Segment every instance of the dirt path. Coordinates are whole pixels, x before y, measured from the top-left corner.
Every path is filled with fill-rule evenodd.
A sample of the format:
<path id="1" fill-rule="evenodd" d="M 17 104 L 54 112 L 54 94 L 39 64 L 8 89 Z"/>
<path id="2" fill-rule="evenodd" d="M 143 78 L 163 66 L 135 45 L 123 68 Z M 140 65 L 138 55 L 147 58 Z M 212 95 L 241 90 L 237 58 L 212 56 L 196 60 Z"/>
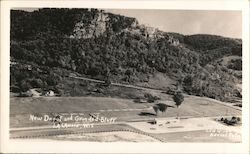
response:
<path id="1" fill-rule="evenodd" d="M 151 90 L 161 92 L 163 91 L 157 89 L 145 87 L 138 86 L 126 84 L 118 83 L 111 82 L 111 85 L 123 87 L 130 88 L 138 89 L 143 90 Z M 80 77 L 68 76 L 71 78 L 83 80 L 94 82 L 99 83 L 105 83 L 105 81 L 94 79 L 84 77 Z"/>

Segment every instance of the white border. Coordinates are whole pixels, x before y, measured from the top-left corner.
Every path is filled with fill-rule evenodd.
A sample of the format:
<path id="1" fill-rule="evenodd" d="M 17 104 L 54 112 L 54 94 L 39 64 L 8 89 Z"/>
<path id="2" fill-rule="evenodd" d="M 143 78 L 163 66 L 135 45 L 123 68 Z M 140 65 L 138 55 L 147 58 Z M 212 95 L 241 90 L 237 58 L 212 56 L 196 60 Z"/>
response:
<path id="1" fill-rule="evenodd" d="M 1 1 L 1 83 L 1 89 L 0 93 L 1 99 L 1 115 L 0 152 L 13 152 L 17 153 L 21 152 L 54 153 L 54 152 L 61 153 L 97 153 L 95 152 L 104 153 L 164 153 L 168 152 L 173 153 L 231 153 L 249 153 L 249 72 L 249 2 L 246 0 L 225 0 L 217 1 L 207 0 L 197 1 L 187 0 L 151 1 L 142 0 L 136 1 L 103 1 L 94 0 L 78 1 L 41 1 Z M 86 8 L 107 8 L 148 9 L 167 9 L 190 10 L 242 10 L 243 24 L 243 30 L 242 34 L 243 42 L 243 119 L 243 142 L 231 144 L 227 143 L 135 143 L 94 143 L 61 141 L 51 142 L 31 140 L 23 141 L 10 141 L 8 132 L 9 128 L 9 69 L 9 54 L 10 46 L 9 48 L 10 40 L 10 9 L 16 7 L 34 8 L 43 7 Z"/>

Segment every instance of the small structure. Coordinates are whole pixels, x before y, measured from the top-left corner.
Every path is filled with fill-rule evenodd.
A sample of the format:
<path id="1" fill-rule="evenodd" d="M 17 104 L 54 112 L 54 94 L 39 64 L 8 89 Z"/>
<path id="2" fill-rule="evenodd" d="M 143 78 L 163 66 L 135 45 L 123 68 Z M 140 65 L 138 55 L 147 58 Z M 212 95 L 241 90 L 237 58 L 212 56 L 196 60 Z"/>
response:
<path id="1" fill-rule="evenodd" d="M 55 96 L 54 92 L 51 90 L 50 90 L 44 94 L 46 95 L 44 96 L 51 96 L 49 97 L 54 96 Z"/>
<path id="2" fill-rule="evenodd" d="M 30 89 L 29 92 L 32 93 L 32 97 L 40 97 L 41 95 L 41 93 L 36 90 L 38 89 Z"/>
<path id="3" fill-rule="evenodd" d="M 180 44 L 179 40 L 174 38 L 174 37 L 170 35 L 169 37 L 168 35 L 168 43 L 174 46 L 176 46 Z"/>

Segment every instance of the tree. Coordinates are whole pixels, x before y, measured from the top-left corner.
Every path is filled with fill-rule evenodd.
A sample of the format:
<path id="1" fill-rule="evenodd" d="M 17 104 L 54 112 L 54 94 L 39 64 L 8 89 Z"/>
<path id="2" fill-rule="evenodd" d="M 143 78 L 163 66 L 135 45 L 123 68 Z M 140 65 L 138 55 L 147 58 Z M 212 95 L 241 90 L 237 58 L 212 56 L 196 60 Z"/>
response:
<path id="1" fill-rule="evenodd" d="M 183 87 L 186 92 L 192 92 L 192 89 L 193 85 L 192 87 L 194 80 L 193 82 L 193 78 L 192 75 L 188 74 L 188 75 L 184 77 L 183 82 Z"/>
<path id="2" fill-rule="evenodd" d="M 24 80 L 20 82 L 20 88 L 22 92 L 25 92 L 32 88 L 32 86 L 31 86 L 29 81 L 28 80 Z"/>
<path id="3" fill-rule="evenodd" d="M 155 105 L 154 104 L 153 108 L 157 116 L 158 112 L 159 111 L 163 112 L 161 113 L 166 112 L 167 108 L 167 105 L 163 103 L 159 103 Z"/>
<path id="4" fill-rule="evenodd" d="M 173 97 L 174 102 L 175 101 L 177 108 L 179 108 L 179 107 L 182 103 L 184 101 L 184 97 L 182 93 L 178 91 Z M 178 119 L 179 116 L 179 112 L 178 110 L 177 117 Z"/>
<path id="5" fill-rule="evenodd" d="M 35 79 L 31 80 L 31 82 L 30 83 L 33 88 L 42 88 L 44 84 L 42 80 L 38 78 L 39 79 Z"/>
<path id="6" fill-rule="evenodd" d="M 166 111 L 167 109 L 167 105 L 163 103 L 161 103 L 157 104 L 157 105 L 159 109 L 159 111 L 163 112 L 162 113 Z"/>
<path id="7" fill-rule="evenodd" d="M 178 109 L 179 107 L 182 103 L 184 101 L 184 97 L 182 93 L 178 91 L 173 97 L 173 99 L 176 104 L 175 104 L 177 107 Z"/>
<path id="8" fill-rule="evenodd" d="M 126 79 L 128 83 L 129 81 L 130 83 L 131 77 L 133 74 L 133 70 L 130 68 L 126 70 L 125 74 L 127 78 Z"/>

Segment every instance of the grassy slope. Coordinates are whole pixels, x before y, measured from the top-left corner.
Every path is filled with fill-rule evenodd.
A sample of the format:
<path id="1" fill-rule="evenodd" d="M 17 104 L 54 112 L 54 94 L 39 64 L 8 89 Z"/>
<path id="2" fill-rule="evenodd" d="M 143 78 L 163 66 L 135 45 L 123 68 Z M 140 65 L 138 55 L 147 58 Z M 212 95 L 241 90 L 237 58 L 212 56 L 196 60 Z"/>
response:
<path id="1" fill-rule="evenodd" d="M 154 105 L 147 103 L 143 104 L 139 103 L 135 103 L 132 99 L 122 99 L 103 97 L 57 97 L 51 98 L 47 97 L 31 98 L 25 98 L 15 97 L 10 99 L 10 127 L 31 126 L 42 125 L 51 123 L 37 122 L 33 122 L 29 120 L 30 114 L 34 114 L 38 116 L 42 116 L 45 114 L 52 116 L 58 113 L 84 113 L 88 117 L 89 113 L 94 113 L 99 112 L 102 116 L 109 117 L 118 117 L 117 121 L 127 121 L 139 119 L 155 118 L 153 109 L 145 109 L 148 107 Z M 233 115 L 241 115 L 241 111 L 221 104 L 219 104 L 212 100 L 205 99 L 201 97 L 186 96 L 184 101 L 180 108 L 177 110 L 174 103 L 171 98 L 171 96 L 162 93 L 158 93 L 154 92 L 163 99 L 159 101 L 167 104 L 173 107 L 168 107 L 166 113 L 159 113 L 158 115 L 161 117 L 173 117 L 177 116 L 177 111 L 179 112 L 179 116 L 192 116 L 196 117 L 203 116 L 210 116 Z M 142 110 L 130 111 L 126 111 L 122 110 L 112 111 L 109 109 L 140 109 Z M 110 111 L 97 111 L 99 110 L 108 110 Z"/>

